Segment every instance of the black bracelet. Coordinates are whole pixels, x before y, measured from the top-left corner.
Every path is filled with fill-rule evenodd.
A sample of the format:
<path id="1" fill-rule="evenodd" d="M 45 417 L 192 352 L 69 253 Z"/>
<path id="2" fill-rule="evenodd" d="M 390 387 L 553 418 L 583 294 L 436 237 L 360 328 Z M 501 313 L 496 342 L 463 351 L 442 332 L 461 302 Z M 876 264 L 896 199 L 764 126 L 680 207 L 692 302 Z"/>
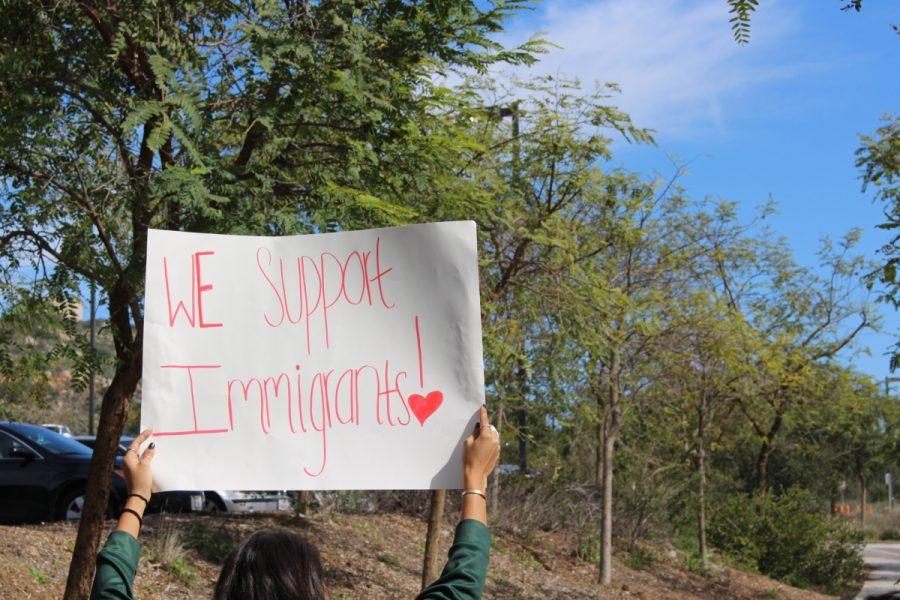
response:
<path id="1" fill-rule="evenodd" d="M 126 512 L 130 513 L 136 517 L 134 518 L 137 518 L 139 522 L 139 529 L 142 528 L 142 518 L 140 514 L 136 511 L 132 509 L 128 508 L 123 508 L 122 512 L 124 513 Z"/>
<path id="2" fill-rule="evenodd" d="M 128 498 L 132 497 L 136 497 L 144 501 L 145 503 L 145 507 L 149 504 L 149 500 L 146 498 L 138 494 L 134 493 L 131 493 L 126 496 L 125 502 Z"/>

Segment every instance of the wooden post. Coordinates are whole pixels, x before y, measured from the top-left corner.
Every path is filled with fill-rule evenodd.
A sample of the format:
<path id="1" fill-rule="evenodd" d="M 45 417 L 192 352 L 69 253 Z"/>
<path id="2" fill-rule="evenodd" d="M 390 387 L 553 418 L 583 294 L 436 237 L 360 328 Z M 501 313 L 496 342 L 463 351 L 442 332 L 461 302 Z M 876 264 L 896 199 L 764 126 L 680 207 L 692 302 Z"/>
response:
<path id="1" fill-rule="evenodd" d="M 309 514 L 309 510 L 312 500 L 312 496 L 308 490 L 300 490 L 294 505 L 295 514 L 306 516 Z"/>
<path id="2" fill-rule="evenodd" d="M 439 577 L 438 569 L 438 556 L 437 547 L 443 519 L 446 496 L 446 490 L 432 490 L 431 497 L 422 573 L 422 589 Z"/>

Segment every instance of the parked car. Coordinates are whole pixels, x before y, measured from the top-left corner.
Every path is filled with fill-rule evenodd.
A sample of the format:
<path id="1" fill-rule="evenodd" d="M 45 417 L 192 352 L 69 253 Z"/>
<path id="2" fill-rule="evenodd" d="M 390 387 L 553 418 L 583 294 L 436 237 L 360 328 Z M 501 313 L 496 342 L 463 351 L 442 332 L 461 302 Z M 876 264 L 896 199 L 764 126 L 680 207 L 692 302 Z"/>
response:
<path id="1" fill-rule="evenodd" d="M 119 441 L 117 454 L 123 458 L 133 438 L 128 436 L 122 436 Z M 86 435 L 77 435 L 73 439 L 87 446 L 93 450 L 96 442 L 96 436 Z"/>
<path id="2" fill-rule="evenodd" d="M 32 424 L 0 422 L 0 521 L 12 522 L 59 519 L 79 519 L 83 507 L 85 490 L 93 451 L 74 440 L 44 427 Z M 112 481 L 109 511 L 111 516 L 117 514 L 126 494 L 125 482 L 121 475 L 121 459 L 117 459 Z"/>
<path id="3" fill-rule="evenodd" d="M 497 466 L 497 473 L 504 475 L 508 475 L 521 472 L 520 466 L 515 464 L 501 464 Z M 523 475 L 527 478 L 531 478 L 538 474 L 538 471 L 529 468 L 524 471 Z"/>
<path id="4" fill-rule="evenodd" d="M 202 491 L 172 491 L 168 492 L 159 492 L 152 494 L 147 511 L 148 513 L 159 512 L 198 512 L 204 509 L 204 495 Z M 119 441 L 117 461 L 121 460 L 134 438 L 129 436 L 122 436 Z M 93 450 L 96 443 L 96 436 L 75 436 L 74 440 Z"/>
<path id="5" fill-rule="evenodd" d="M 291 499 L 285 491 L 246 491 L 224 490 L 204 491 L 204 512 L 251 512 L 289 510 L 292 504 Z"/>
<path id="6" fill-rule="evenodd" d="M 72 438 L 73 436 L 71 429 L 68 426 L 59 424 L 46 423 L 41 425 L 43 427 L 60 434 L 66 437 Z"/>

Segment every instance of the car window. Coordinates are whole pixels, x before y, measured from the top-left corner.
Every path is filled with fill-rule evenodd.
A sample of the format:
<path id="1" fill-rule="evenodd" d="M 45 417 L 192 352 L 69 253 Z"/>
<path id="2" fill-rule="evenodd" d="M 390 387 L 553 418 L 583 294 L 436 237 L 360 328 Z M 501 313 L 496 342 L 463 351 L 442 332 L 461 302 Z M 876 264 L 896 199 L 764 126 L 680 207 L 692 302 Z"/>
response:
<path id="1" fill-rule="evenodd" d="M 14 448 L 24 448 L 24 445 L 0 430 L 0 459 L 11 458 L 11 453 Z"/>
<path id="2" fill-rule="evenodd" d="M 21 436 L 39 445 L 56 454 L 89 456 L 93 455 L 91 449 L 81 443 L 39 426 L 19 423 L 11 423 L 6 426 L 16 434 Z"/>
<path id="3" fill-rule="evenodd" d="M 117 449 L 117 455 L 124 456 L 128 448 L 128 445 L 133 438 L 123 436 L 120 440 Z M 94 450 L 96 445 L 96 437 L 81 436 L 74 438 L 78 442 Z"/>

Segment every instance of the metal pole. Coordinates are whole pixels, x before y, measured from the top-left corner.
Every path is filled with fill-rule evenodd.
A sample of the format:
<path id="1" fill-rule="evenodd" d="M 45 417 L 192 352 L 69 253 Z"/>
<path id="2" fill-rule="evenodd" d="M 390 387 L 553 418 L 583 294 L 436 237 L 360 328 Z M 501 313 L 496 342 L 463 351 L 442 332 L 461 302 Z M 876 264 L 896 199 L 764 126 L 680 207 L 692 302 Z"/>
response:
<path id="1" fill-rule="evenodd" d="M 92 357 L 89 375 L 89 435 L 95 435 L 95 425 L 94 421 L 95 405 L 95 386 L 94 357 Z M 90 344 L 93 352 L 96 346 L 95 331 L 96 307 L 96 282 L 90 281 Z"/>
<path id="2" fill-rule="evenodd" d="M 893 471 L 889 471 L 885 473 L 885 484 L 888 492 L 889 508 L 893 509 L 894 502 L 893 493 Z"/>

